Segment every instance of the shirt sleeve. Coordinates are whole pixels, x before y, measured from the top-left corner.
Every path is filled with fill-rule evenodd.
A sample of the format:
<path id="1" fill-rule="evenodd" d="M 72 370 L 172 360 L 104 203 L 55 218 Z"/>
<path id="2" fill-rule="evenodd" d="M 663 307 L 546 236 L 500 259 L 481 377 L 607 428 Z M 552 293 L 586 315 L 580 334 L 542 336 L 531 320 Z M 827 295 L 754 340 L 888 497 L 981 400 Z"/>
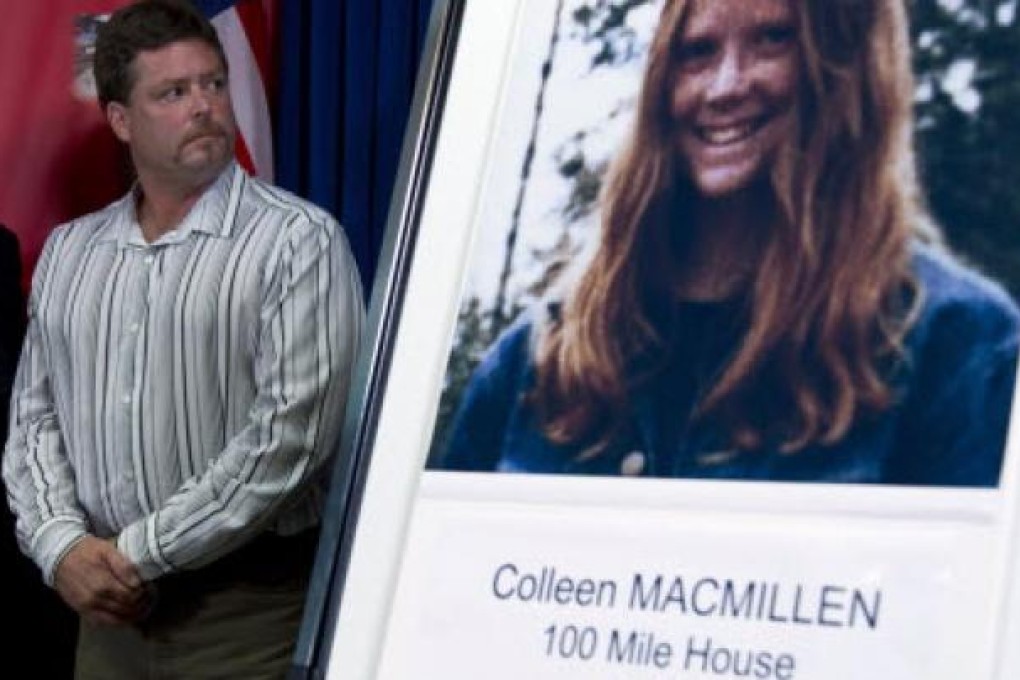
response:
<path id="1" fill-rule="evenodd" d="M 87 534 L 87 522 L 77 499 L 74 474 L 68 459 L 51 388 L 49 362 L 41 331 L 41 307 L 46 304 L 46 283 L 53 259 L 54 244 L 62 235 L 57 231 L 48 241 L 36 268 L 29 305 L 28 331 L 15 379 L 10 410 L 9 433 L 3 460 L 3 474 L 9 502 L 16 519 L 15 531 L 20 548 L 38 564 L 46 584 L 52 585 L 56 566 L 69 549 Z"/>
<path id="2" fill-rule="evenodd" d="M 260 312 L 254 366 L 256 394 L 244 428 L 228 441 L 224 449 L 204 473 L 186 481 L 157 511 L 123 528 L 117 543 L 147 581 L 169 572 L 199 567 L 233 550 L 264 529 L 282 511 L 309 489 L 336 447 L 364 314 L 358 273 L 342 230 L 333 222 L 317 223 L 302 215 L 291 224 L 275 256 L 268 263 Z"/>
<path id="3" fill-rule="evenodd" d="M 446 445 L 435 466 L 440 469 L 463 471 L 495 471 L 502 454 L 512 412 L 523 396 L 521 383 L 527 378 L 525 373 L 528 359 L 528 344 L 531 328 L 528 323 L 519 323 L 502 336 L 489 351 L 471 375 L 455 412 Z"/>
<path id="4" fill-rule="evenodd" d="M 979 299 L 949 306 L 931 322 L 924 351 L 915 358 L 917 377 L 911 397 L 905 405 L 900 435 L 889 465 L 889 483 L 916 485 L 994 487 L 999 482 L 1014 395 L 1020 332 L 1020 318 L 1011 303 Z"/>

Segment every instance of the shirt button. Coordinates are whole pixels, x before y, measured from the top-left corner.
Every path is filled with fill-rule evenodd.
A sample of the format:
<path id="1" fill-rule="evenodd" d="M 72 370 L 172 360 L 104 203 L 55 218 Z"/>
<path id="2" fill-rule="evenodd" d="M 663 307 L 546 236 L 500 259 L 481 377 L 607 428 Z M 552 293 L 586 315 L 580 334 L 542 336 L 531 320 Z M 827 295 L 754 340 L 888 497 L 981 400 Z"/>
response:
<path id="1" fill-rule="evenodd" d="M 144 259 L 145 264 L 150 265 L 152 264 L 154 260 L 154 256 L 150 254 L 145 256 Z"/>
<path id="2" fill-rule="evenodd" d="M 620 465 L 620 473 L 625 476 L 640 476 L 644 471 L 646 463 L 646 457 L 644 453 L 640 451 L 632 451 L 624 456 Z"/>
<path id="3" fill-rule="evenodd" d="M 129 329 L 131 333 L 137 333 L 141 325 L 137 322 L 133 322 L 132 324 L 131 322 Z"/>
<path id="4" fill-rule="evenodd" d="M 131 403 L 132 399 L 130 394 L 124 394 L 121 400 L 123 404 L 127 405 Z"/>

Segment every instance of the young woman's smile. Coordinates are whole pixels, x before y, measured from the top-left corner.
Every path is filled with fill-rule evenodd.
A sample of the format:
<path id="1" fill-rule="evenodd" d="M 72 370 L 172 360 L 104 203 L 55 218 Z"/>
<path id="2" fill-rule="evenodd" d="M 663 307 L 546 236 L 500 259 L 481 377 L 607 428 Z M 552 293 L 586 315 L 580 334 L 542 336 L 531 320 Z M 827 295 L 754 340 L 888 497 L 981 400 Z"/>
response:
<path id="1" fill-rule="evenodd" d="M 694 0 L 682 29 L 674 39 L 670 111 L 676 131 L 677 150 L 692 182 L 704 196 L 717 198 L 741 190 L 763 175 L 772 161 L 776 150 L 790 132 L 800 73 L 800 61 L 795 21 L 787 0 L 757 0 L 752 4 L 742 0 Z"/>

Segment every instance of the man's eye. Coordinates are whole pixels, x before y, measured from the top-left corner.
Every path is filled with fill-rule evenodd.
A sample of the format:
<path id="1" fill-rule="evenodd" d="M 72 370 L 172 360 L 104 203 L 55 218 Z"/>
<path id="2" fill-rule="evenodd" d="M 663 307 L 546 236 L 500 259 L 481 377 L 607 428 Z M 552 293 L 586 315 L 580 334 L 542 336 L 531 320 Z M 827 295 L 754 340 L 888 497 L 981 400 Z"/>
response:
<path id="1" fill-rule="evenodd" d="M 181 86 L 173 86 L 162 91 L 159 97 L 161 100 L 168 101 L 174 101 L 179 99 L 185 95 L 185 89 Z"/>
<path id="2" fill-rule="evenodd" d="M 202 89 L 209 92 L 222 92 L 227 88 L 228 82 L 226 75 L 210 75 L 201 79 L 200 82 Z"/>

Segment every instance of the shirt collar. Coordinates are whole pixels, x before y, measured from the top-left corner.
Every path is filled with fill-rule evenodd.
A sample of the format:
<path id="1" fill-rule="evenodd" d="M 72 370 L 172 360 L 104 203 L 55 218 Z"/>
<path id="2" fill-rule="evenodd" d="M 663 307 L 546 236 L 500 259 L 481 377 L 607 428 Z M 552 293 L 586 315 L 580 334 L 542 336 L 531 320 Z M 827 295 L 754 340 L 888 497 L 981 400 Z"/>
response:
<path id="1" fill-rule="evenodd" d="M 214 237 L 225 238 L 230 236 L 234 231 L 244 183 L 247 178 L 245 171 L 235 162 L 231 162 L 195 203 L 175 230 L 166 235 L 169 243 L 182 241 L 195 231 Z M 136 183 L 129 192 L 109 207 L 110 218 L 92 239 L 97 243 L 116 243 L 119 248 L 127 247 L 137 240 L 131 237 L 140 234 L 140 226 L 137 219 L 136 204 L 140 188 Z"/>

